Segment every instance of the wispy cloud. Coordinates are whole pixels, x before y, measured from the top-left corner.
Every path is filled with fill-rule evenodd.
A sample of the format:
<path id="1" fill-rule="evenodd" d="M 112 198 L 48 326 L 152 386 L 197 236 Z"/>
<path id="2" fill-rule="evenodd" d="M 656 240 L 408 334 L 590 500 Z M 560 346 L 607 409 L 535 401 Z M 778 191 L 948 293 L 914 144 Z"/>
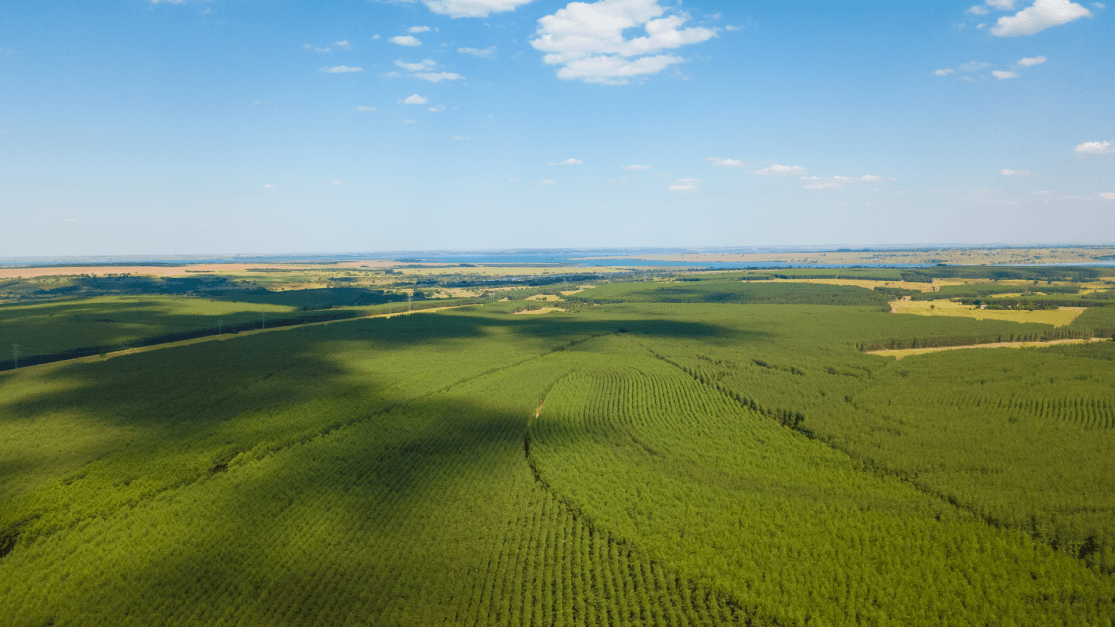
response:
<path id="1" fill-rule="evenodd" d="M 362 72 L 364 68 L 358 67 L 352 67 L 344 65 L 340 65 L 336 66 L 319 68 L 319 71 L 329 73 L 339 73 Z"/>
<path id="2" fill-rule="evenodd" d="M 556 163 L 551 163 L 551 165 L 582 165 L 583 161 L 579 159 L 573 158 L 569 158 L 564 161 Z"/>
<path id="3" fill-rule="evenodd" d="M 557 73 L 558 78 L 613 85 L 625 84 L 635 77 L 655 74 L 669 66 L 685 61 L 682 57 L 659 53 L 692 44 L 703 42 L 716 36 L 716 30 L 702 27 L 681 28 L 691 17 L 685 12 L 667 15 L 666 8 L 659 5 L 657 0 L 601 0 L 595 3 L 571 2 L 566 7 L 540 19 L 536 38 L 529 43 L 536 49 L 545 53 L 543 59 L 546 64 L 563 66 Z M 646 35 L 627 39 L 623 31 L 641 27 Z"/>
<path id="4" fill-rule="evenodd" d="M 408 27 L 407 32 L 413 34 L 417 34 L 425 32 L 430 32 L 431 28 L 427 26 L 413 26 L 409 28 Z"/>
<path id="5" fill-rule="evenodd" d="M 624 168 L 623 169 L 631 171 L 645 171 L 653 169 L 653 166 L 649 165 L 625 165 L 620 167 Z"/>
<path id="6" fill-rule="evenodd" d="M 360 105 L 362 106 L 358 106 L 354 109 L 357 111 L 364 112 L 372 112 L 376 111 L 376 107 L 371 107 Z"/>
<path id="7" fill-rule="evenodd" d="M 872 175 L 864 175 L 855 177 L 842 176 L 838 175 L 830 177 L 804 176 L 799 180 L 807 182 L 803 189 L 814 189 L 821 190 L 842 188 L 844 184 L 853 183 L 871 183 L 884 181 L 883 177 Z"/>
<path id="8" fill-rule="evenodd" d="M 1079 155 L 1100 155 L 1115 154 L 1115 149 L 1110 141 L 1093 141 L 1083 143 L 1075 147 L 1075 152 Z"/>
<path id="9" fill-rule="evenodd" d="M 1000 172 L 1001 175 L 1006 176 L 1020 176 L 1024 177 L 1033 175 L 1035 173 L 1033 171 L 1025 170 L 1003 169 Z"/>
<path id="10" fill-rule="evenodd" d="M 454 81 L 464 79 L 464 77 L 456 73 L 446 72 L 430 73 L 432 72 L 422 72 L 414 74 L 414 76 L 419 79 L 435 83 L 443 81 Z"/>
<path id="11" fill-rule="evenodd" d="M 685 179 L 677 179 L 675 183 L 667 188 L 671 192 L 696 192 L 703 181 L 699 179 L 691 178 L 687 178 Z"/>
<path id="12" fill-rule="evenodd" d="M 992 73 L 996 78 L 1001 80 L 1010 79 L 1018 77 L 1018 74 L 1010 71 L 993 70 Z"/>
<path id="13" fill-rule="evenodd" d="M 946 76 L 955 72 L 955 70 L 951 69 L 939 69 L 932 72 L 937 76 Z"/>
<path id="14" fill-rule="evenodd" d="M 488 46 L 490 47 L 480 49 L 467 47 L 458 48 L 457 52 L 461 54 L 466 54 L 477 57 L 484 58 L 489 58 L 493 57 L 497 49 L 496 46 Z"/>
<path id="15" fill-rule="evenodd" d="M 555 184 L 557 182 L 554 180 L 548 179 L 544 179 L 537 182 L 540 184 L 544 184 L 549 185 Z"/>
<path id="16" fill-rule="evenodd" d="M 527 4 L 533 0 L 423 0 L 423 2 L 432 12 L 449 16 L 453 18 L 472 17 L 486 17 L 492 13 L 511 11 L 521 5 Z"/>
<path id="17" fill-rule="evenodd" d="M 1047 58 L 1044 56 L 1039 56 L 1035 57 L 1031 57 L 1023 58 L 1018 61 L 1018 65 L 1026 67 L 1041 64 L 1046 62 Z"/>
<path id="18" fill-rule="evenodd" d="M 390 42 L 401 46 L 414 47 L 421 46 L 422 42 L 413 36 L 407 35 L 405 36 L 394 36 L 389 39 Z"/>
<path id="19" fill-rule="evenodd" d="M 729 158 L 712 157 L 705 159 L 716 167 L 731 167 L 735 168 L 744 167 L 747 165 L 745 162 Z"/>
<path id="20" fill-rule="evenodd" d="M 334 42 L 334 45 L 342 49 L 351 49 L 352 47 L 348 40 L 346 39 L 340 41 Z"/>
<path id="21" fill-rule="evenodd" d="M 428 108 L 428 111 L 436 113 L 437 112 L 445 111 L 446 107 L 445 105 L 441 105 L 439 104 Z"/>
<path id="22" fill-rule="evenodd" d="M 993 35 L 1004 37 L 1032 35 L 1051 27 L 1066 24 L 1082 17 L 1091 17 L 1092 13 L 1084 7 L 1069 0 L 1036 0 L 1033 5 L 1011 16 L 1000 17 L 995 26 L 989 30 Z"/>
<path id="23" fill-rule="evenodd" d="M 415 120 L 411 119 L 407 118 L 409 119 L 405 119 L 401 122 L 404 124 L 415 124 L 416 122 Z"/>
<path id="24" fill-rule="evenodd" d="M 775 164 L 765 168 L 754 171 L 752 174 L 764 176 L 783 176 L 799 174 L 803 174 L 807 170 L 803 167 L 799 166 L 790 166 Z"/>
<path id="25" fill-rule="evenodd" d="M 327 46 L 321 46 L 307 43 L 303 45 L 303 49 L 310 50 L 323 53 L 331 52 L 331 48 Z"/>
<path id="26" fill-rule="evenodd" d="M 965 71 L 974 71 L 986 68 L 991 64 L 984 62 L 974 61 L 970 61 L 960 65 L 960 70 Z"/>
<path id="27" fill-rule="evenodd" d="M 431 69 L 436 65 L 435 61 L 428 59 L 417 63 L 410 63 L 399 60 L 395 60 L 395 65 L 404 69 L 410 72 L 416 72 L 427 71 Z"/>

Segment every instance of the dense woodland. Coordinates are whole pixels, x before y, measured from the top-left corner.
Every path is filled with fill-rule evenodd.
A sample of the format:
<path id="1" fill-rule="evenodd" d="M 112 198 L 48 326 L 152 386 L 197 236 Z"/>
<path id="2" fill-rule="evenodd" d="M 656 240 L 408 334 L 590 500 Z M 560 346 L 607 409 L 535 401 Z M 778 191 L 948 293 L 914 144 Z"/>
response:
<path id="1" fill-rule="evenodd" d="M 1093 307 L 1060 332 L 1042 324 L 891 314 L 884 294 L 860 287 L 749 280 L 742 274 L 695 281 L 610 283 L 566 297 L 564 312 L 516 317 L 525 302 L 512 300 L 402 317 L 347 319 L 131 354 L 16 369 L 0 374 L 0 613 L 10 625 L 951 625 L 1110 625 L 1115 612 L 1115 398 L 1115 343 L 952 351 L 895 359 L 863 353 L 864 346 L 1070 332 L 1092 338 L 1113 325 L 1110 307 Z M 155 300 L 146 311 L 164 316 L 231 314 L 180 309 L 181 303 Z M 88 301 L 81 315 L 103 315 Z"/>

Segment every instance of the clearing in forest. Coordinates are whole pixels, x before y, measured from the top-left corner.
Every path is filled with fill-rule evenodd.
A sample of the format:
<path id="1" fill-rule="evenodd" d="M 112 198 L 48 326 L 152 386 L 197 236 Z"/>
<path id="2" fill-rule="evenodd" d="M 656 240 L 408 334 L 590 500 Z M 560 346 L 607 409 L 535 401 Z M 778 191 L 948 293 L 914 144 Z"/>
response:
<path id="1" fill-rule="evenodd" d="M 890 302 L 892 313 L 924 315 L 929 316 L 949 316 L 1008 321 L 1050 324 L 1056 327 L 1068 326 L 1084 311 L 1084 307 L 1062 307 L 1055 310 L 1015 310 L 1011 309 L 1001 310 L 983 309 L 947 300 L 920 301 L 906 300 Z"/>
<path id="2" fill-rule="evenodd" d="M 965 349 L 988 348 L 1024 348 L 1043 347 L 1058 344 L 1072 344 L 1107 341 L 1103 338 L 1093 338 L 1089 339 L 1074 339 L 1054 340 L 1046 342 L 1005 342 L 970 345 L 903 349 L 891 349 L 872 351 L 866 351 L 867 354 L 886 356 L 894 356 L 898 360 L 908 356 L 945 351 Z"/>

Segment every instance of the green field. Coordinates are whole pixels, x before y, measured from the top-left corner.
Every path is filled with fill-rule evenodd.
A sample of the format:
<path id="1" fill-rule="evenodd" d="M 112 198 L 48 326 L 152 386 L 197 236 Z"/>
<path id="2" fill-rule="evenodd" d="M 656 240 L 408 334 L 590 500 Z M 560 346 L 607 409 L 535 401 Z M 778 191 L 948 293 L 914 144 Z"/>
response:
<path id="1" fill-rule="evenodd" d="M 858 287 L 741 281 L 725 276 L 697 281 L 608 284 L 570 296 L 564 311 L 535 316 L 512 315 L 535 301 L 509 301 L 408 317 L 342 320 L 77 363 L 47 364 L 0 373 L 0 623 L 12 625 L 1111 625 L 1115 610 L 1115 391 L 1111 342 L 1044 349 L 954 351 L 895 360 L 861 353 L 864 345 L 1051 333 L 1050 324 L 890 314 L 882 296 Z M 113 308 L 163 320 L 236 315 L 243 303 L 165 299 L 55 303 L 65 307 Z M 1109 316 L 1088 310 L 1073 325 L 1107 325 Z M 4 327 L 35 328 L 25 308 Z"/>

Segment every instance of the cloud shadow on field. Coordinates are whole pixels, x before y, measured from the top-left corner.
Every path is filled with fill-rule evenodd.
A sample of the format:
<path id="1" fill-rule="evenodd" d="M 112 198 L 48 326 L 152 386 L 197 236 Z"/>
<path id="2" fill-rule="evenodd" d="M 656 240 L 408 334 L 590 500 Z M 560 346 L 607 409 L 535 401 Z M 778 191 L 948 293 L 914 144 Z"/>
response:
<path id="1" fill-rule="evenodd" d="M 343 623 L 335 608 L 384 612 L 396 606 L 415 624 L 446 614 L 459 594 L 469 594 L 519 519 L 529 520 L 541 496 L 524 458 L 523 437 L 528 419 L 547 386 L 568 371 L 576 359 L 560 349 L 591 347 L 582 341 L 608 334 L 721 335 L 735 333 L 712 325 L 621 317 L 602 320 L 505 318 L 458 314 L 355 321 L 245 337 L 19 373 L 0 385 L 38 378 L 58 388 L 0 402 L 0 427 L 61 408 L 106 426 L 131 428 L 89 455 L 95 462 L 56 479 L 66 511 L 39 512 L 79 520 L 100 534 L 96 542 L 73 544 L 68 562 L 72 581 L 76 593 L 43 610 L 41 619 L 79 615 L 107 621 L 121 613 L 166 619 L 190 614 L 203 622 L 215 622 L 228 607 L 215 602 L 220 598 L 242 599 L 244 615 L 270 623 L 308 624 L 325 616 Z M 449 362 L 438 377 L 406 391 L 404 383 L 413 371 L 423 371 L 422 356 Z M 50 569 L 52 543 L 25 541 L 15 550 L 41 553 L 40 564 Z M 170 474 L 170 482 L 147 491 L 136 488 L 152 469 Z M 125 552 L 109 580 L 100 566 Z M 148 532 L 165 537 L 163 542 L 143 540 Z M 511 350 L 526 341 L 531 351 Z"/>
<path id="2" fill-rule="evenodd" d="M 262 458 L 355 422 L 374 420 L 462 382 L 551 352 L 571 348 L 592 337 L 620 333 L 677 337 L 733 337 L 735 342 L 761 339 L 711 324 L 626 316 L 585 319 L 576 316 L 539 318 L 459 312 L 449 315 L 421 315 L 339 322 L 118 356 L 95 362 L 48 365 L 0 375 L 0 430 L 18 427 L 23 438 L 37 438 L 37 454 L 13 441 L 0 493 L 14 493 L 17 498 L 0 506 L 0 532 L 23 528 L 34 522 L 38 534 L 51 532 L 91 516 L 102 516 L 223 470 L 236 458 Z M 101 434 L 96 441 L 59 440 L 56 429 Z M 53 488 L 50 499 L 34 496 L 37 489 Z M 59 416 L 54 423 L 41 419 Z"/>

